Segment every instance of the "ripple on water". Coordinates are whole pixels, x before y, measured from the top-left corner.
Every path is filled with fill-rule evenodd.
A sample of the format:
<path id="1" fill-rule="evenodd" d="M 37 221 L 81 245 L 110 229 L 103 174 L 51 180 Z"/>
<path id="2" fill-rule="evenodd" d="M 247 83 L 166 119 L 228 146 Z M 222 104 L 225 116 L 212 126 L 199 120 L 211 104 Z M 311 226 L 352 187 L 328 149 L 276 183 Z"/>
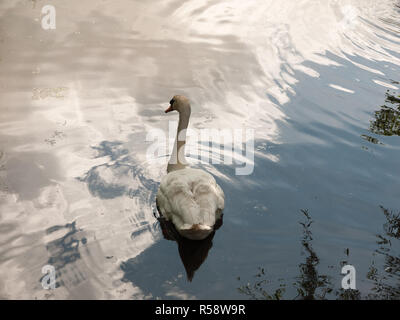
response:
<path id="1" fill-rule="evenodd" d="M 57 4 L 57 28 L 54 33 L 41 30 L 38 19 L 39 3 L 4 1 L 0 4 L 1 32 L 0 84 L 2 116 L 0 123 L 0 296 L 10 298 L 241 298 L 236 278 L 252 277 L 258 266 L 268 266 L 261 273 L 275 279 L 298 279 L 299 271 L 319 254 L 319 267 L 331 266 L 334 281 L 338 282 L 339 264 L 344 258 L 359 266 L 359 274 L 369 274 L 369 281 L 380 280 L 369 266 L 378 233 L 387 219 L 394 221 L 389 209 L 398 210 L 399 106 L 400 42 L 399 7 L 397 1 L 352 0 L 250 1 L 155 1 L 151 6 L 137 1 L 70 1 Z M 159 128 L 166 131 L 173 116 L 165 116 L 162 110 L 174 93 L 189 95 L 193 105 L 192 128 L 253 128 L 255 132 L 255 171 L 251 176 L 237 177 L 233 165 L 197 163 L 215 175 L 226 194 L 226 212 L 223 226 L 212 239 L 212 245 L 189 284 L 184 276 L 188 265 L 180 260 L 180 242 L 166 241 L 153 214 L 158 183 L 165 172 L 165 165 L 145 158 L 149 143 L 144 141 L 149 130 Z M 313 259 L 303 261 L 299 250 L 305 247 L 298 224 L 300 209 L 307 209 L 313 220 L 314 247 L 308 252 Z M 47 264 L 55 265 L 57 272 L 57 289 L 51 293 L 41 289 L 41 268 Z M 379 261 L 391 275 L 396 275 L 393 264 L 383 258 Z M 328 277 L 321 273 L 321 281 L 329 288 Z M 362 295 L 373 287 L 362 283 Z M 343 256 L 344 247 L 350 247 L 351 255 Z M 203 149 L 207 141 L 198 141 Z"/>

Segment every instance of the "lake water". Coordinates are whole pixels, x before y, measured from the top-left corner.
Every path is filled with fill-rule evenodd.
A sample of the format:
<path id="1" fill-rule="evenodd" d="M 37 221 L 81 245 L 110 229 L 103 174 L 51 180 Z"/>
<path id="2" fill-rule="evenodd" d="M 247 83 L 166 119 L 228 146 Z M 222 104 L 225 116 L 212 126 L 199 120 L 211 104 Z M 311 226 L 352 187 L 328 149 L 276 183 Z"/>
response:
<path id="1" fill-rule="evenodd" d="M 118 0 L 88 1 L 1 0 L 0 8 L 0 298 L 22 299 L 133 299 L 362 298 L 400 298 L 400 223 L 397 215 L 400 210 L 400 41 L 400 3 L 393 0 L 284 0 L 138 1 Z M 167 173 L 165 163 L 148 161 L 145 154 L 151 142 L 145 141 L 148 132 L 157 128 L 167 131 L 169 121 L 177 121 L 177 114 L 165 115 L 163 111 L 174 94 L 185 94 L 192 102 L 191 128 L 254 129 L 254 172 L 247 176 L 235 175 L 235 165 L 195 164 L 214 175 L 226 194 L 223 224 L 211 240 L 197 245 L 167 240 L 155 213 L 155 198 L 161 177 Z M 341 291 L 341 268 L 348 263 L 356 268 L 357 291 Z M 56 7 L 56 30 L 46 30 L 41 27 L 42 7 L 48 4 Z M 42 267 L 52 265 L 57 273 L 55 290 L 44 290 Z"/>

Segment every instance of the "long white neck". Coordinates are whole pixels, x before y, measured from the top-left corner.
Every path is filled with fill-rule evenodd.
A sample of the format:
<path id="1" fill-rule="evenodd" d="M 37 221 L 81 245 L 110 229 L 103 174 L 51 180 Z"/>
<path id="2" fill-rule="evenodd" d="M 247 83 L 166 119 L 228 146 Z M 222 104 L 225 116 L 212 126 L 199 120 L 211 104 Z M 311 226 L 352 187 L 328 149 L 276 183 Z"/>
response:
<path id="1" fill-rule="evenodd" d="M 179 119 L 177 133 L 171 157 L 168 164 L 167 171 L 168 173 L 172 171 L 183 169 L 186 167 L 187 163 L 185 157 L 186 132 L 188 127 L 190 115 L 190 110 L 179 113 Z"/>

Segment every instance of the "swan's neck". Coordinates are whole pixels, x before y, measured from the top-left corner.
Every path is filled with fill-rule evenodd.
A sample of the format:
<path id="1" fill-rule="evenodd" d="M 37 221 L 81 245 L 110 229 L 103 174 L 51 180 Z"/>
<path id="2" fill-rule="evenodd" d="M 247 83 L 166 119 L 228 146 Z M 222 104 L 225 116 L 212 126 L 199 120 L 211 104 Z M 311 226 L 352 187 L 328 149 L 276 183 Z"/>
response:
<path id="1" fill-rule="evenodd" d="M 185 157 L 186 132 L 188 127 L 190 115 L 190 110 L 188 111 L 184 111 L 179 113 L 179 119 L 177 133 L 171 157 L 167 168 L 167 172 L 169 172 L 185 168 L 187 164 Z"/>

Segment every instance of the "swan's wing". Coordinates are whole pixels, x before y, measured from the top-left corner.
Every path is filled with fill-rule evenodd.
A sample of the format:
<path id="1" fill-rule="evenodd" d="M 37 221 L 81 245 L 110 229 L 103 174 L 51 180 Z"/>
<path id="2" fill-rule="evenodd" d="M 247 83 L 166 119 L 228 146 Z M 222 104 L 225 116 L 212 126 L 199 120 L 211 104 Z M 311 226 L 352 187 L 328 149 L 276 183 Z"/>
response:
<path id="1" fill-rule="evenodd" d="M 162 214 L 168 219 L 172 221 L 177 228 L 182 228 L 187 224 L 191 225 L 200 223 L 199 218 L 199 206 L 195 200 L 195 198 L 186 179 L 182 179 L 182 176 L 174 174 L 168 174 L 162 181 L 157 196 Z"/>
<path id="2" fill-rule="evenodd" d="M 212 227 L 219 218 L 224 207 L 224 194 L 212 175 L 204 171 L 196 169 L 185 169 L 172 172 L 162 179 L 157 197 L 160 209 L 164 217 L 172 221 L 178 229 L 180 228 L 184 229 L 196 224 L 206 225 Z"/>
<path id="3" fill-rule="evenodd" d="M 215 186 L 216 192 L 215 190 L 217 197 L 217 208 L 221 211 L 223 211 L 224 207 L 224 200 L 225 198 L 224 193 L 221 187 L 215 182 Z"/>
<path id="4" fill-rule="evenodd" d="M 193 190 L 195 201 L 199 204 L 201 213 L 204 219 L 204 223 L 210 226 L 214 225 L 217 219 L 219 219 L 224 208 L 224 194 L 222 190 L 212 175 L 207 172 L 201 170 L 197 170 L 197 175 L 195 180 L 193 183 Z"/>
<path id="5" fill-rule="evenodd" d="M 156 198 L 157 209 L 158 209 L 160 214 L 165 218 L 168 219 L 167 212 L 169 212 L 171 211 L 170 207 L 169 202 L 161 188 L 160 186 Z"/>
<path id="6" fill-rule="evenodd" d="M 207 172 L 199 170 L 200 172 L 199 174 L 203 176 L 204 178 L 199 180 L 209 185 L 209 190 L 210 198 L 212 198 L 211 195 L 212 194 L 214 195 L 214 199 L 216 207 L 216 211 L 217 209 L 221 211 L 224 209 L 224 197 L 225 199 L 224 193 L 222 189 L 217 183 L 215 179 L 212 175 Z"/>

